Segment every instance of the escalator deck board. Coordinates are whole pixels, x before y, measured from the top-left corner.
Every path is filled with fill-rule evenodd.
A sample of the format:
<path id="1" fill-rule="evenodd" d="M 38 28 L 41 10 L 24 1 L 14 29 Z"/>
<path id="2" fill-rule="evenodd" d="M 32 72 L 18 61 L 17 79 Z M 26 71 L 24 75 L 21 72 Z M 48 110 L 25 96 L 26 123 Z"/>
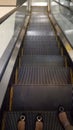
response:
<path id="1" fill-rule="evenodd" d="M 19 118 L 22 113 L 25 113 L 26 117 L 26 122 L 27 122 L 26 126 L 26 130 L 34 130 L 35 128 L 35 126 L 36 118 L 39 112 L 35 111 L 34 113 L 34 111 L 30 112 L 29 110 L 29 112 L 25 111 L 22 111 L 18 112 L 7 112 L 6 115 L 5 122 L 6 120 L 5 125 L 5 129 L 3 130 L 17 130 L 17 122 Z M 44 129 L 42 130 L 63 130 L 63 129 L 60 123 L 59 122 L 57 115 L 57 113 L 55 112 L 44 112 L 40 111 L 41 115 L 43 119 L 43 121 Z"/>
<path id="2" fill-rule="evenodd" d="M 67 84 L 71 83 L 70 76 L 70 72 L 69 68 L 59 67 L 48 67 L 48 64 L 47 66 L 43 65 L 38 64 L 40 65 L 33 64 L 27 65 L 29 64 L 27 64 L 23 65 L 20 69 L 19 74 L 18 83 L 23 84 Z"/>

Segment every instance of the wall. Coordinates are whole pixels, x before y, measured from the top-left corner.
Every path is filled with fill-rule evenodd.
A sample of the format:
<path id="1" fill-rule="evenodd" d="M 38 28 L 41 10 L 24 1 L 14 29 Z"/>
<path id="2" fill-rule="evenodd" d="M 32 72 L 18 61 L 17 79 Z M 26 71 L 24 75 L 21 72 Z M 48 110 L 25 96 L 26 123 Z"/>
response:
<path id="1" fill-rule="evenodd" d="M 9 5 L 12 6 L 10 5 L 14 6 L 23 4 L 26 0 L 0 0 L 0 5 L 6 5 L 4 6 Z"/>
<path id="2" fill-rule="evenodd" d="M 16 0 L 0 0 L 0 5 L 16 5 Z"/>

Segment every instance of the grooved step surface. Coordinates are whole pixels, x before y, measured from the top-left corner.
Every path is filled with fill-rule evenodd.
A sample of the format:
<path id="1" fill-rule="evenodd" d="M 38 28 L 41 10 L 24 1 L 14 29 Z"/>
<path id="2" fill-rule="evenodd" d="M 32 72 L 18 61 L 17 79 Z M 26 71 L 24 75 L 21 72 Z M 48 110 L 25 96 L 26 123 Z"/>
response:
<path id="1" fill-rule="evenodd" d="M 35 14 L 37 15 L 32 15 L 31 18 L 29 27 L 32 27 L 30 26 L 35 27 L 42 27 L 42 28 L 47 26 L 48 28 L 52 29 L 52 27 L 49 19 L 47 15 L 39 15 Z"/>
<path id="2" fill-rule="evenodd" d="M 43 30 L 38 31 L 40 30 L 31 30 L 30 32 L 30 29 L 27 33 L 28 36 L 43 36 L 41 37 L 46 36 L 54 36 L 54 33 L 51 31 L 45 30 L 41 31 Z"/>
<path id="3" fill-rule="evenodd" d="M 35 14 L 37 15 L 33 14 L 31 16 L 31 21 L 33 19 L 37 19 L 38 17 L 38 20 L 40 16 L 41 19 L 47 19 L 49 22 L 48 16 L 44 14 Z"/>
<path id="4" fill-rule="evenodd" d="M 27 111 L 38 110 L 36 111 L 40 110 L 44 111 L 49 110 L 47 111 L 52 110 L 57 110 L 57 109 L 60 103 L 61 104 L 65 107 L 65 109 L 69 110 L 72 106 L 72 88 L 73 86 L 71 85 L 16 85 L 12 88 L 14 88 L 13 92 L 14 92 L 13 96 L 12 107 L 13 110 L 29 110 Z M 67 98 L 64 97 L 69 97 Z"/>
<path id="5" fill-rule="evenodd" d="M 36 41 L 30 40 L 31 41 L 27 40 L 25 41 L 24 44 L 24 48 L 28 48 L 27 49 L 30 47 L 31 48 L 41 48 L 45 49 L 43 48 L 54 49 L 59 50 L 57 46 L 57 45 L 56 41 L 48 39 L 50 40 L 46 41 L 40 41 L 36 40 L 38 41 L 34 40 Z"/>
<path id="6" fill-rule="evenodd" d="M 34 111 L 36 112 L 32 111 L 33 112 L 28 111 L 30 112 L 26 111 L 22 111 L 18 112 L 7 112 L 6 115 L 6 119 L 5 117 L 6 121 L 5 126 L 5 130 L 17 130 L 17 122 L 19 118 L 22 113 L 25 113 L 26 117 L 26 130 L 35 130 L 36 116 L 37 118 L 38 113 L 41 113 L 42 119 L 43 117 L 43 121 L 44 129 L 42 130 L 63 130 L 63 129 L 60 123 L 59 122 L 57 115 L 58 114 L 54 111 L 46 112 L 39 111 L 41 112 Z"/>
<path id="7" fill-rule="evenodd" d="M 31 33 L 31 32 L 34 32 L 34 34 L 37 32 L 38 32 L 38 34 L 43 35 L 43 33 L 45 33 L 45 35 L 47 34 L 47 35 L 54 35 L 54 34 L 49 27 L 46 27 L 45 28 L 44 27 L 42 28 L 42 27 L 33 27 L 33 31 L 31 27 L 29 28 L 29 31 L 27 32 L 27 35 L 30 32 Z M 36 29 L 37 28 L 37 29 Z M 36 30 L 36 31 L 35 31 Z M 50 31 L 50 32 L 49 31 Z M 41 33 L 41 34 L 40 33 Z M 34 36 L 34 35 L 33 36 Z"/>
<path id="8" fill-rule="evenodd" d="M 29 64 L 31 65 L 26 64 L 24 65 L 20 68 L 18 82 L 21 84 L 69 84 L 71 82 L 70 79 L 70 73 L 68 68 L 60 67 L 56 66 L 58 67 L 53 66 L 55 67 L 50 67 L 47 65 L 43 65 Z"/>
<path id="9" fill-rule="evenodd" d="M 24 43 L 27 39 L 27 41 L 37 41 L 41 42 L 45 41 L 45 45 L 47 41 L 49 44 L 50 42 L 48 41 L 54 41 L 55 43 L 56 39 L 55 36 L 36 36 L 26 35 L 25 40 L 24 38 Z"/>
<path id="10" fill-rule="evenodd" d="M 49 22 L 48 18 L 42 18 L 44 19 L 37 17 L 38 18 L 32 17 L 31 21 L 30 19 L 30 24 L 36 24 L 34 23 L 38 24 L 41 23 L 41 24 L 45 23 L 49 23 Z M 49 27 L 49 24 L 48 25 Z"/>
<path id="11" fill-rule="evenodd" d="M 42 19 L 39 18 L 35 19 L 31 19 L 30 23 L 32 24 L 34 23 L 38 24 L 36 23 L 49 23 L 48 19 L 44 20 L 46 19 Z"/>
<path id="12" fill-rule="evenodd" d="M 49 55 L 51 56 L 47 55 L 48 56 L 44 55 L 39 55 L 41 56 L 33 55 L 34 56 L 27 55 L 23 55 L 21 62 L 21 65 L 26 64 L 45 64 L 46 65 L 47 64 L 49 66 L 64 66 L 64 58 L 61 56 L 53 55 L 55 56 L 51 55 L 53 56 Z"/>
<path id="13" fill-rule="evenodd" d="M 34 37 L 34 38 L 30 40 L 28 37 L 28 39 L 24 41 L 24 47 L 28 47 L 29 48 L 30 47 L 35 48 L 39 47 L 40 49 L 40 47 L 44 49 L 44 46 L 46 48 L 47 47 L 49 49 L 54 49 L 58 50 L 57 44 L 56 41 L 50 38 L 48 38 L 45 42 L 43 39 L 39 41 L 40 40 L 35 38 L 37 37 Z"/>
<path id="14" fill-rule="evenodd" d="M 48 31 L 49 34 L 49 31 L 52 31 L 52 28 L 47 22 L 46 26 L 44 22 L 44 24 L 42 23 L 43 24 L 36 23 L 38 24 L 34 23 L 36 24 L 33 23 L 29 25 L 31 26 L 28 27 L 28 30 L 40 30 L 38 31 L 42 30 L 40 31 L 44 30 L 42 31 Z"/>
<path id="15" fill-rule="evenodd" d="M 38 14 L 42 14 L 46 13 L 47 15 L 47 6 L 32 6 L 32 13 L 36 12 Z"/>
<path id="16" fill-rule="evenodd" d="M 40 47 L 42 48 L 37 47 L 37 44 L 34 49 L 34 47 L 26 47 L 28 48 L 25 47 L 24 51 L 25 55 L 60 55 L 60 50 L 58 48 L 54 47 L 55 48 L 48 47 L 44 46 L 46 47 Z"/>

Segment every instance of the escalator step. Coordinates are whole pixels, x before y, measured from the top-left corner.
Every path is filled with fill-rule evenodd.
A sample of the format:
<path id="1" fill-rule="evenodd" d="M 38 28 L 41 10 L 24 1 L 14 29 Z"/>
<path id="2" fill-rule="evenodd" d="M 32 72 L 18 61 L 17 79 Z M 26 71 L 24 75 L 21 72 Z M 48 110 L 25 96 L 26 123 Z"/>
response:
<path id="1" fill-rule="evenodd" d="M 46 22 L 47 19 L 49 22 L 49 19 L 47 15 L 41 14 L 36 14 L 36 17 L 34 13 L 33 15 L 32 13 L 31 20 L 36 20 L 34 19 L 38 20 L 37 19 L 41 20 L 39 19 L 43 20 L 43 18 Z M 40 21 L 39 22 L 40 24 Z"/>
<path id="2" fill-rule="evenodd" d="M 37 23 L 38 24 L 31 24 L 30 22 L 30 26 L 28 28 L 29 31 L 30 29 L 33 30 L 33 29 L 38 30 L 47 30 L 49 31 L 47 32 L 52 31 L 52 27 L 47 23 L 45 26 L 45 24 L 41 24 Z"/>
<path id="3" fill-rule="evenodd" d="M 25 55 L 60 55 L 60 50 L 59 49 L 55 47 L 51 48 L 49 48 L 45 46 L 46 47 L 40 47 L 42 48 L 37 47 L 37 46 L 36 44 L 35 48 L 31 47 L 26 47 L 28 48 L 25 47 L 24 51 Z"/>
<path id="4" fill-rule="evenodd" d="M 40 16 L 36 18 L 35 19 L 34 15 L 30 21 L 30 24 L 36 24 L 34 23 L 38 24 L 41 23 L 42 24 L 46 24 L 47 22 L 49 27 L 49 20 L 46 16 L 46 18 L 40 18 Z M 43 16 L 42 15 L 42 17 L 43 17 Z"/>
<path id="5" fill-rule="evenodd" d="M 36 25 L 40 25 L 38 24 L 43 25 L 47 25 L 51 28 L 52 27 L 48 18 L 49 17 L 46 17 L 43 15 L 40 16 L 40 15 L 36 17 L 35 16 L 31 16 L 33 17 L 31 18 L 29 26 L 32 25 L 32 26 L 36 24 Z"/>
<path id="6" fill-rule="evenodd" d="M 33 48 L 44 48 L 53 49 L 53 48 L 57 50 L 58 50 L 57 44 L 56 41 L 52 40 L 49 39 L 49 40 L 45 42 L 46 41 L 37 41 L 39 40 L 35 41 L 31 40 L 31 41 L 28 40 L 24 41 L 24 48 L 30 48 L 28 47 Z"/>
<path id="7" fill-rule="evenodd" d="M 49 18 L 45 15 L 39 15 L 35 16 L 32 16 L 30 22 L 30 24 L 28 30 L 31 26 L 33 30 L 33 26 L 35 29 L 36 31 L 36 29 L 41 27 L 42 30 L 42 28 L 46 29 L 51 29 L 52 30 L 52 28 Z M 50 30 L 48 30 L 48 31 L 49 31 Z M 52 31 L 52 32 L 53 32 L 54 31 Z"/>
<path id="8" fill-rule="evenodd" d="M 32 13 L 37 12 L 37 14 L 40 13 L 38 14 L 42 14 L 46 13 L 47 15 L 47 10 L 46 6 L 39 6 L 41 7 L 37 6 L 33 6 L 32 9 Z"/>
<path id="9" fill-rule="evenodd" d="M 41 27 L 39 26 L 43 27 L 47 27 L 46 26 L 51 28 L 52 30 L 52 28 L 51 24 L 48 18 L 44 18 L 36 17 L 35 19 L 35 17 L 30 20 L 29 28 L 32 24 L 32 27 L 39 27 L 37 26 Z M 39 21 L 39 19 L 40 19 L 40 20 Z"/>
<path id="10" fill-rule="evenodd" d="M 23 40 L 26 41 L 30 41 L 34 42 L 32 41 L 36 42 L 34 41 L 43 42 L 44 41 L 46 45 L 46 42 L 51 43 L 48 41 L 54 41 L 55 42 L 56 40 L 55 36 L 38 36 L 26 35 L 25 39 Z"/>
<path id="11" fill-rule="evenodd" d="M 32 41 L 34 40 L 30 41 L 26 40 L 24 43 L 24 48 L 28 48 L 26 49 L 31 48 L 37 48 L 40 49 L 38 48 L 42 49 L 40 48 L 45 49 L 47 48 L 49 52 L 49 50 L 51 50 L 56 49 L 54 50 L 59 50 L 57 46 L 57 45 L 56 41 L 50 40 L 49 38 L 49 40 L 45 42 L 46 41 L 41 42 L 43 41 Z"/>
<path id="12" fill-rule="evenodd" d="M 41 56 L 33 55 L 34 56 L 27 55 L 23 55 L 21 62 L 21 66 L 24 64 L 47 64 L 49 66 L 64 66 L 64 58 L 61 56 L 54 55 L 53 57 L 53 55 L 47 56 L 49 55 L 45 56 L 47 55 L 39 55 Z"/>
<path id="13" fill-rule="evenodd" d="M 34 32 L 34 35 L 37 31 L 39 36 L 40 32 L 42 36 L 44 32 L 46 35 L 46 32 L 49 37 L 49 34 L 53 34 L 54 36 L 54 34 L 51 30 L 51 28 L 47 27 L 43 28 L 45 27 L 32 27 L 34 28 L 30 27 L 28 29 L 27 35 L 29 31 L 30 33 L 31 31 Z"/>
<path id="14" fill-rule="evenodd" d="M 70 72 L 69 68 L 54 66 L 55 67 L 51 66 L 51 67 L 47 65 L 33 64 L 27 65 L 29 64 L 26 64 L 22 66 L 19 71 L 18 83 L 23 84 L 70 84 L 71 82 L 70 76 Z"/>
<path id="15" fill-rule="evenodd" d="M 32 111 L 33 112 L 29 111 L 30 112 L 26 111 L 19 111 L 21 112 L 17 111 L 19 112 L 6 112 L 5 125 L 5 129 L 3 130 L 17 130 L 17 122 L 19 118 L 22 113 L 25 113 L 26 117 L 26 130 L 34 130 L 35 128 L 35 126 L 36 118 L 39 112 L 35 111 L 36 112 Z M 40 111 L 42 118 L 43 116 L 44 129 L 42 130 L 63 130 L 63 129 L 60 123 L 59 122 L 57 115 L 57 113 L 55 111 L 51 112 L 53 111 L 48 112 L 44 112 Z"/>
<path id="16" fill-rule="evenodd" d="M 28 36 L 43 36 L 41 37 L 46 36 L 54 36 L 54 33 L 52 31 L 46 30 L 41 31 L 43 30 L 38 31 L 40 30 L 29 30 L 27 33 Z"/>
<path id="17" fill-rule="evenodd" d="M 48 19 L 48 16 L 44 14 L 35 14 L 37 15 L 33 14 L 31 15 L 31 19 L 34 19 L 32 18 L 37 19 L 38 18 L 39 20 L 39 17 L 43 19 Z"/>
<path id="18" fill-rule="evenodd" d="M 35 110 L 40 111 L 38 110 L 46 111 L 53 110 L 57 110 L 57 109 L 60 103 L 61 104 L 65 107 L 66 110 L 70 110 L 72 106 L 72 88 L 73 86 L 71 85 L 15 85 L 13 88 L 12 109 L 13 110 L 29 110 L 27 111 Z M 69 97 L 67 98 L 64 97 Z"/>

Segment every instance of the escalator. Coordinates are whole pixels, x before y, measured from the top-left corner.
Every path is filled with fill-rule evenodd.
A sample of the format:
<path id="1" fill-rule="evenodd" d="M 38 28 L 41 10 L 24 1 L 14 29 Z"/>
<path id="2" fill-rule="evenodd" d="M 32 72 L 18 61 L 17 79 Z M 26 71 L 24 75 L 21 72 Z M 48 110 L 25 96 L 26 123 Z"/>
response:
<path id="1" fill-rule="evenodd" d="M 12 86 L 10 93 L 10 102 L 9 111 L 4 113 L 3 124 L 2 130 L 16 130 L 17 128 L 17 121 L 20 115 L 24 112 L 26 116 L 27 120 L 26 130 L 30 130 L 34 129 L 35 125 L 36 116 L 37 116 L 39 112 L 42 115 L 44 124 L 44 130 L 63 130 L 63 129 L 58 120 L 57 115 L 57 109 L 59 105 L 63 105 L 68 113 L 69 117 L 70 116 L 69 112 L 72 106 L 72 92 L 71 73 L 71 68 L 65 65 L 65 60 L 66 56 L 62 56 L 60 48 L 58 46 L 53 28 L 48 17 L 47 11 L 41 12 L 43 11 L 38 12 L 40 11 L 35 12 L 33 9 L 32 12 L 30 22 L 23 42 L 24 46 L 23 47 L 24 53 L 21 59 L 21 62 L 20 67 L 18 71 L 18 78 L 17 83 Z"/>

